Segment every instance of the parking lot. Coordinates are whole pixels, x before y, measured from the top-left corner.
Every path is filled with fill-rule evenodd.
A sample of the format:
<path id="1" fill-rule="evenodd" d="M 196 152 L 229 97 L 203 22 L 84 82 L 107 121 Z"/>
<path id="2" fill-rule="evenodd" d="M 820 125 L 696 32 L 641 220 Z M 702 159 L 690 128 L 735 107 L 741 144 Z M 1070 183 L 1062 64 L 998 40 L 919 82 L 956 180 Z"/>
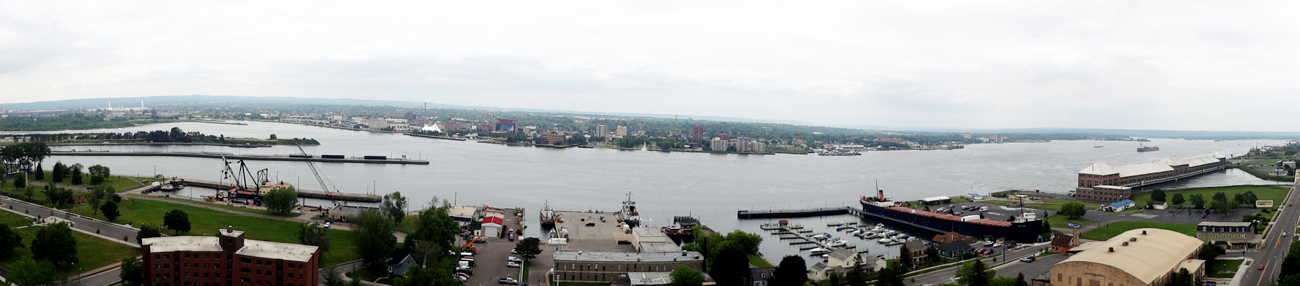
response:
<path id="1" fill-rule="evenodd" d="M 474 255 L 473 273 L 463 285 L 500 285 L 499 279 L 507 277 L 520 279 L 520 268 L 507 267 L 507 258 L 519 239 L 512 241 L 508 239 L 509 235 L 503 235 L 507 238 L 485 237 L 481 238 L 482 243 L 473 244 L 477 251 Z M 503 232 L 521 229 L 526 214 L 521 217 L 514 216 L 514 209 L 501 209 L 505 214 Z M 457 243 L 464 244 L 465 240 L 461 239 Z M 538 285 L 530 283 L 529 285 Z"/>

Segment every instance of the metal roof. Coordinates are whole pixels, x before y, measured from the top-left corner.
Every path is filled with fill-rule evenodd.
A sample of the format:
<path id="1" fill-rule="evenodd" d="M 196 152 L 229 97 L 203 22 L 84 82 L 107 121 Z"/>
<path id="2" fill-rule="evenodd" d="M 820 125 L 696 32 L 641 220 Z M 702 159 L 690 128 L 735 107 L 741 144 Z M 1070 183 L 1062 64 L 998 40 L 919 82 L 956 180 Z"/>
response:
<path id="1" fill-rule="evenodd" d="M 1095 263 L 1109 266 L 1129 274 L 1147 284 L 1151 284 L 1156 279 L 1167 274 L 1183 263 L 1185 258 L 1189 257 L 1199 249 L 1203 243 L 1199 239 L 1169 230 L 1150 228 L 1142 228 L 1127 231 L 1070 257 L 1057 266 L 1072 263 Z M 1136 241 L 1129 240 L 1136 237 Z"/>
<path id="2" fill-rule="evenodd" d="M 1216 163 L 1225 156 L 1217 152 L 1186 158 L 1180 158 L 1176 156 L 1171 156 L 1156 162 L 1134 164 L 1119 166 L 1112 166 L 1103 162 L 1095 163 L 1078 172 L 1081 174 L 1098 175 L 1108 175 L 1117 174 L 1121 177 L 1127 177 L 1140 175 L 1160 173 L 1175 170 L 1170 166 L 1186 165 L 1193 167 Z"/>
<path id="3" fill-rule="evenodd" d="M 553 255 L 554 261 L 581 261 L 612 262 L 641 262 L 639 261 L 654 262 L 691 261 L 703 261 L 703 256 L 698 252 L 693 251 L 673 252 L 644 252 L 640 253 L 634 252 L 592 252 L 570 251 L 556 251 Z"/>

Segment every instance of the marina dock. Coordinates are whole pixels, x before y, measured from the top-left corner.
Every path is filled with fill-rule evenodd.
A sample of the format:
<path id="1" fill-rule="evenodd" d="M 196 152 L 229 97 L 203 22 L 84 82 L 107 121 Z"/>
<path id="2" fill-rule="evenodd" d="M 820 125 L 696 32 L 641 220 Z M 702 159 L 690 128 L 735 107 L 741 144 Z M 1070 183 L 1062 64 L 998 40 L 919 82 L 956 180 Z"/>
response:
<path id="1" fill-rule="evenodd" d="M 838 248 L 855 249 L 854 245 L 831 246 L 826 239 L 821 240 L 810 237 L 808 234 L 814 232 L 806 229 L 799 225 L 788 225 L 766 224 L 761 226 L 762 229 L 770 231 L 772 235 L 777 236 L 779 240 L 786 241 L 791 245 L 803 251 L 819 248 L 830 250 Z"/>
<path id="2" fill-rule="evenodd" d="M 322 191 L 308 190 L 295 187 L 298 197 L 303 198 L 307 198 L 320 199 L 334 201 L 365 202 L 382 202 L 382 197 L 377 195 L 346 193 L 337 192 L 327 193 Z M 180 179 L 176 179 L 168 182 L 175 182 L 185 186 L 190 186 L 223 190 L 235 188 L 232 184 L 207 181 L 202 180 Z M 162 186 L 159 186 L 149 190 L 156 190 Z"/>
<path id="3" fill-rule="evenodd" d="M 739 210 L 736 216 L 740 219 L 761 219 L 784 218 L 792 218 L 809 217 L 826 216 L 850 214 L 849 207 L 832 207 L 830 208 L 800 209 L 792 210 Z"/>
<path id="4" fill-rule="evenodd" d="M 388 158 L 384 156 L 365 156 L 365 158 L 345 158 L 340 155 L 322 155 L 321 157 L 286 155 L 238 155 L 226 153 L 208 152 L 116 152 L 94 151 L 83 152 L 53 151 L 50 156 L 153 156 L 207 158 L 218 159 L 224 158 L 234 160 L 275 161 L 300 161 L 338 163 L 396 164 L 428 165 L 430 161 L 422 160 L 413 160 L 401 158 Z"/>

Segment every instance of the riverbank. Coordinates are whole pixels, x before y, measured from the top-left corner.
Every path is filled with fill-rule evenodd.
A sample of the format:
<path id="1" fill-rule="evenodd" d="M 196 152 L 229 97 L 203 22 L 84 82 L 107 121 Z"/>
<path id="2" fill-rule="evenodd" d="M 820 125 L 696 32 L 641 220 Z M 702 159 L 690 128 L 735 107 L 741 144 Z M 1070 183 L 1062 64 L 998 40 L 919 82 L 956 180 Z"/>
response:
<path id="1" fill-rule="evenodd" d="M 96 151 L 54 151 L 49 155 L 54 156 L 129 156 L 134 157 L 138 156 L 185 157 L 220 159 L 274 161 L 303 161 L 337 163 L 356 163 L 379 164 L 428 165 L 429 161 L 391 158 L 384 156 L 368 156 L 361 158 L 345 158 L 341 155 L 321 155 L 321 157 L 303 156 L 252 155 L 238 155 L 229 153 L 209 152 L 196 153 L 192 152 L 118 152 Z M 338 156 L 336 157 L 325 157 L 327 156 Z"/>

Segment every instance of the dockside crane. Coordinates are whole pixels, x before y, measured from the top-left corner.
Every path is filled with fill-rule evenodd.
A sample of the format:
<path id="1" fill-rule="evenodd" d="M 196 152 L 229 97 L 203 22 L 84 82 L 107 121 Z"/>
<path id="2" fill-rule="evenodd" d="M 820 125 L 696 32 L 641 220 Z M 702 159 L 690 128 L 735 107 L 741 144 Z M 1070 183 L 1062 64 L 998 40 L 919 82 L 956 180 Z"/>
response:
<path id="1" fill-rule="evenodd" d="M 335 190 L 331 191 L 332 181 L 327 186 L 326 179 L 322 176 L 321 176 L 317 168 L 315 167 L 313 161 L 307 160 L 309 168 L 317 180 L 321 187 L 323 191 L 328 194 L 339 191 Z M 310 155 L 305 152 L 305 151 L 299 143 L 295 142 L 295 145 L 300 151 L 305 158 L 310 158 Z"/>

